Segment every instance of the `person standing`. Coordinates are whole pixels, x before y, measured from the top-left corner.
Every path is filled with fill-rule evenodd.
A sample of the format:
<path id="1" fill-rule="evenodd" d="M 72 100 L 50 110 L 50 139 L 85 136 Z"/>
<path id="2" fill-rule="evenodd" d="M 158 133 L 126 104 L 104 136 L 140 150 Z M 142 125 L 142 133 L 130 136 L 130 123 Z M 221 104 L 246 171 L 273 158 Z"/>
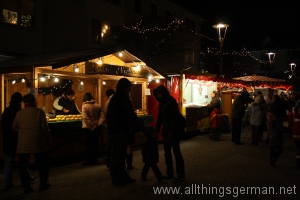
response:
<path id="1" fill-rule="evenodd" d="M 133 106 L 129 94 L 131 90 L 131 82 L 126 78 L 121 78 L 117 84 L 116 92 L 110 100 L 108 105 L 106 123 L 107 121 L 108 134 L 109 142 L 111 146 L 110 155 L 110 167 L 109 165 L 111 179 L 113 185 L 118 186 L 122 186 L 127 183 L 132 183 L 137 180 L 131 178 L 126 170 L 125 164 L 125 160 L 127 152 L 127 139 L 129 134 L 133 134 L 136 124 L 137 116 L 134 111 Z"/>
<path id="2" fill-rule="evenodd" d="M 105 103 L 104 109 L 104 113 L 105 115 L 103 121 L 104 119 L 104 124 L 103 135 L 104 133 L 107 137 L 107 133 L 108 133 L 106 120 L 107 116 L 107 110 L 110 100 L 113 96 L 115 93 L 115 92 L 112 88 L 108 88 L 110 89 L 106 90 L 106 96 L 108 99 Z M 107 156 L 104 160 L 104 163 L 105 161 L 107 167 L 109 168 L 110 158 L 109 158 L 111 146 L 108 141 L 108 148 L 107 152 L 108 152 Z"/>
<path id="3" fill-rule="evenodd" d="M 22 109 L 21 103 L 23 98 L 21 94 L 22 93 L 16 92 L 12 94 L 11 99 L 9 103 L 10 105 L 6 108 L 4 110 L 1 120 L 1 126 L 3 137 L 3 151 L 5 158 L 4 167 L 3 178 L 5 190 L 8 190 L 14 187 L 13 180 L 13 170 L 14 162 L 16 155 L 17 142 L 18 138 L 18 134 L 16 131 L 12 130 L 12 125 L 15 118 L 17 112 Z M 30 181 L 34 181 L 35 177 L 30 174 L 30 173 L 28 169 L 27 177 Z"/>
<path id="4" fill-rule="evenodd" d="M 293 124 L 292 137 L 295 143 L 296 149 L 296 166 L 299 170 L 300 168 L 300 100 L 298 100 L 295 105 L 295 106 L 292 110 L 294 122 Z"/>
<path id="5" fill-rule="evenodd" d="M 99 123 L 99 118 L 100 120 L 101 115 L 104 115 L 104 112 L 102 112 L 101 106 L 95 102 L 94 98 L 90 92 L 86 92 L 83 97 L 82 112 L 82 128 L 85 136 L 86 142 L 86 159 L 84 164 L 87 165 L 92 165 L 97 164 L 98 160 L 99 148 L 99 138 L 100 134 L 102 131 L 102 124 Z"/>
<path id="6" fill-rule="evenodd" d="M 74 98 L 75 93 L 74 90 L 70 89 L 69 89 L 65 91 L 63 95 L 56 98 L 53 103 L 53 107 L 54 107 L 56 111 L 56 115 L 65 115 L 76 114 L 80 114 L 81 112 L 78 107 L 75 101 L 75 96 Z"/>
<path id="7" fill-rule="evenodd" d="M 216 91 L 214 91 L 210 94 L 211 98 L 212 98 L 210 103 L 208 105 L 207 103 L 208 109 L 208 111 L 209 113 L 213 111 L 215 107 L 216 108 L 219 110 L 220 113 L 221 109 L 221 100 L 219 96 L 218 97 L 218 92 Z"/>
<path id="8" fill-rule="evenodd" d="M 273 95 L 273 100 L 268 110 L 267 117 L 268 117 L 269 125 L 269 130 L 270 128 L 269 135 L 270 155 L 270 166 L 274 166 L 276 162 L 282 153 L 283 151 L 283 126 L 282 119 L 285 114 L 285 108 L 284 108 L 280 99 L 279 95 Z"/>
<path id="9" fill-rule="evenodd" d="M 143 132 L 146 138 L 146 139 L 142 145 L 142 157 L 144 164 L 141 174 L 141 177 L 142 181 L 147 181 L 147 175 L 149 171 L 150 167 L 152 169 L 158 182 L 159 182 L 163 179 L 162 174 L 160 170 L 157 165 L 157 162 L 159 162 L 159 156 L 158 147 L 157 136 L 155 132 L 155 129 L 151 126 L 144 126 L 143 128 Z"/>
<path id="10" fill-rule="evenodd" d="M 242 126 L 242 119 L 243 119 L 245 115 L 245 111 L 248 105 L 250 97 L 249 93 L 247 91 L 243 91 L 241 94 L 236 97 L 233 103 L 232 107 L 232 111 L 231 115 L 232 119 L 232 142 L 233 142 L 237 145 L 242 145 L 245 144 L 240 141 Z"/>
<path id="11" fill-rule="evenodd" d="M 176 163 L 176 169 L 177 175 L 174 180 L 181 180 L 185 179 L 185 175 L 184 160 L 180 148 L 180 136 L 184 131 L 184 127 L 180 126 L 180 124 L 176 118 L 180 114 L 178 109 L 178 105 L 174 97 L 172 97 L 166 87 L 162 85 L 160 85 L 152 91 L 155 98 L 159 103 L 158 114 L 156 125 L 156 131 L 158 132 L 161 130 L 163 141 L 165 156 L 165 161 L 167 169 L 167 174 L 163 179 L 170 179 L 174 178 L 173 161 L 172 156 L 171 149 L 173 149 L 173 153 L 175 157 Z"/>
<path id="12" fill-rule="evenodd" d="M 30 181 L 28 180 L 27 169 L 29 159 L 31 154 L 33 154 L 36 162 L 39 173 L 40 183 L 39 189 L 42 191 L 47 189 L 51 186 L 48 182 L 49 173 L 48 152 L 48 148 L 51 143 L 51 137 L 46 118 L 46 115 L 44 111 L 36 106 L 36 100 L 34 94 L 27 94 L 23 96 L 23 100 L 25 107 L 23 110 L 18 111 L 14 120 L 12 127 L 13 130 L 18 132 L 17 153 L 19 159 L 20 171 L 19 171 L 22 184 L 24 188 L 24 194 L 27 194 L 33 191 L 30 185 Z"/>
<path id="13" fill-rule="evenodd" d="M 258 146 L 259 144 L 259 138 L 261 133 L 263 129 L 263 122 L 266 123 L 264 119 L 263 109 L 261 97 L 259 96 L 257 96 L 249 109 L 248 113 L 247 113 L 250 119 L 251 133 L 251 144 L 255 146 Z"/>

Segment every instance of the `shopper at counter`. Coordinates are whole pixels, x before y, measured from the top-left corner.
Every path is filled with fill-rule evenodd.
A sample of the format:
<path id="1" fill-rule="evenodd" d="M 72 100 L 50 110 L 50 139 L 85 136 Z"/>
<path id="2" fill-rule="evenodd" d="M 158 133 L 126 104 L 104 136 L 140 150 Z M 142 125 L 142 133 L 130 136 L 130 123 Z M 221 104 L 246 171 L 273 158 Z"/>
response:
<path id="1" fill-rule="evenodd" d="M 213 111 L 215 107 L 216 108 L 220 111 L 221 111 L 221 100 L 219 96 L 218 97 L 218 92 L 216 91 L 214 91 L 210 94 L 211 98 L 212 98 L 210 103 L 208 105 L 207 103 L 208 109 L 208 111 L 209 113 Z"/>
<path id="2" fill-rule="evenodd" d="M 70 89 L 69 89 L 65 91 L 63 95 L 56 98 L 53 103 L 53 107 L 54 107 L 56 111 L 56 115 L 65 115 L 76 114 L 80 114 L 81 112 L 78 108 L 78 107 L 75 101 L 75 96 L 74 98 L 75 93 L 74 90 Z"/>
<path id="3" fill-rule="evenodd" d="M 104 114 L 99 104 L 95 102 L 94 98 L 90 92 L 88 92 L 84 94 L 82 108 L 82 127 L 86 140 L 86 160 L 84 164 L 87 165 L 93 165 L 98 163 L 99 147 L 99 138 L 101 131 L 102 133 L 102 128 L 103 124 L 99 124 L 99 120 L 102 114 L 103 116 Z"/>

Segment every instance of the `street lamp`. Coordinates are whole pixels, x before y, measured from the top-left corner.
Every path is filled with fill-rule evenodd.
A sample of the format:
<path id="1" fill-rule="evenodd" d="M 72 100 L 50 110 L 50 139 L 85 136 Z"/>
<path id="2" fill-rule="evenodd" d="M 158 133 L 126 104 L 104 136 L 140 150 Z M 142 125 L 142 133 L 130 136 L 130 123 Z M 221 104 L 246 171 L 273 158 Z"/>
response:
<path id="1" fill-rule="evenodd" d="M 291 63 L 289 64 L 291 69 L 292 75 L 291 74 L 292 78 L 292 85 L 294 91 L 294 72 L 296 68 L 296 64 L 295 63 Z"/>
<path id="2" fill-rule="evenodd" d="M 214 25 L 212 27 L 217 29 L 218 36 L 220 44 L 220 76 L 221 78 L 223 74 L 222 71 L 222 64 L 223 60 L 222 62 L 223 56 L 223 44 L 226 34 L 227 28 L 230 26 L 227 24 L 220 24 L 222 23 Z"/>
<path id="3" fill-rule="evenodd" d="M 265 54 L 269 55 L 268 56 L 269 63 L 270 65 L 270 69 L 272 69 L 274 60 L 275 58 L 276 53 L 270 52 Z"/>

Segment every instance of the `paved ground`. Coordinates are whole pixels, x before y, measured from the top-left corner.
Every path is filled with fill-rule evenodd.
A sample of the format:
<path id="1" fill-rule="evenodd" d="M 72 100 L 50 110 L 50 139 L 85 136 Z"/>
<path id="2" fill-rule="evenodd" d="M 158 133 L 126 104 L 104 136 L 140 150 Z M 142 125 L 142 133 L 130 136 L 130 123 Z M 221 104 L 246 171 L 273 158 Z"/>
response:
<path id="1" fill-rule="evenodd" d="M 250 145 L 249 136 L 249 132 L 244 139 L 245 145 L 239 146 L 231 143 L 231 134 L 222 134 L 221 141 L 215 142 L 208 139 L 208 134 L 197 135 L 181 142 L 181 148 L 185 160 L 186 174 L 186 180 L 182 181 L 169 180 L 165 180 L 161 183 L 157 183 L 152 171 L 149 172 L 147 182 L 140 181 L 140 174 L 142 167 L 141 151 L 137 149 L 134 153 L 134 169 L 129 172 L 132 177 L 137 179 L 136 183 L 127 185 L 123 187 L 116 187 L 111 184 L 108 169 L 103 163 L 95 166 L 85 166 L 78 162 L 62 166 L 54 167 L 50 168 L 50 180 L 52 187 L 48 190 L 42 192 L 38 191 L 38 179 L 32 185 L 34 192 L 25 196 L 18 177 L 17 168 L 15 172 L 14 182 L 18 186 L 8 191 L 0 190 L 0 200 L 13 199 L 24 199 L 53 200 L 68 199 L 72 200 L 87 199 L 144 199 L 142 200 L 158 199 L 237 199 L 269 199 L 275 200 L 280 199 L 299 199 L 300 189 L 300 170 L 295 169 L 295 146 L 289 134 L 285 134 L 284 148 L 284 152 L 274 168 L 269 165 L 269 146 L 264 144 L 257 146 Z M 172 187 L 180 188 L 180 194 L 154 194 L 153 187 L 168 189 Z M 160 143 L 160 163 L 158 164 L 162 172 L 165 172 L 165 166 L 162 146 Z M 1 168 L 0 181 L 3 182 L 3 173 Z M 244 129 L 242 140 L 248 129 Z M 38 177 L 37 171 L 32 172 Z M 273 191 L 278 194 L 268 194 Z M 286 194 L 279 194 L 285 190 Z"/>

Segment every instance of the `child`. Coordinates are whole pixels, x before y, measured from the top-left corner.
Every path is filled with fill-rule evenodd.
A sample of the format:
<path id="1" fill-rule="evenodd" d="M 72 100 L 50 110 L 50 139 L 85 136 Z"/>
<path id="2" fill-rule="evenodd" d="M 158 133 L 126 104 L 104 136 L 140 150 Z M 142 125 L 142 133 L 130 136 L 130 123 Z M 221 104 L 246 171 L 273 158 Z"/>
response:
<path id="1" fill-rule="evenodd" d="M 144 166 L 141 173 L 141 177 L 142 181 L 147 181 L 146 177 L 150 168 L 152 168 L 153 171 L 156 177 L 158 182 L 159 182 L 163 179 L 162 174 L 158 167 L 156 163 L 159 161 L 158 144 L 157 140 L 157 136 L 155 133 L 155 129 L 151 126 L 144 126 L 143 131 L 146 137 L 146 139 L 142 145 L 142 157 L 144 164 Z"/>

